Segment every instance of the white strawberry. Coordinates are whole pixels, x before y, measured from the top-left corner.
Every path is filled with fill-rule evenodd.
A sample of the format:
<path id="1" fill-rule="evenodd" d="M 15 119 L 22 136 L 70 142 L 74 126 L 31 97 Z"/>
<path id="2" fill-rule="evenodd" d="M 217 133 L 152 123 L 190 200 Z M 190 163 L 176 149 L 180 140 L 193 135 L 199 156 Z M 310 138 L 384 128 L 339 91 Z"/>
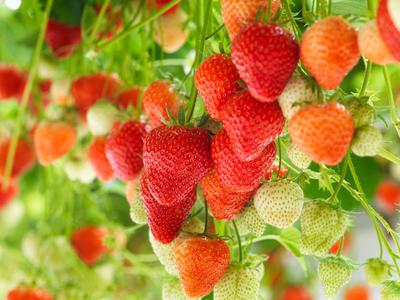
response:
<path id="1" fill-rule="evenodd" d="M 241 235 L 251 234 L 255 237 L 260 237 L 264 232 L 266 227 L 266 223 L 264 221 L 260 216 L 255 207 L 253 203 L 251 205 L 242 209 L 239 214 L 235 217 L 235 221 L 239 231 Z"/>
<path id="2" fill-rule="evenodd" d="M 312 161 L 309 157 L 308 157 L 297 147 L 291 142 L 290 142 L 286 150 L 288 157 L 293 164 L 297 167 L 301 169 L 305 169 L 308 168 Z"/>
<path id="3" fill-rule="evenodd" d="M 87 158 L 85 157 L 75 157 L 66 161 L 64 165 L 64 170 L 67 176 L 70 180 L 75 180 L 79 181 L 83 183 L 89 183 L 93 181 L 96 177 L 96 174 Z"/>
<path id="4" fill-rule="evenodd" d="M 162 300 L 195 300 L 195 298 L 188 298 L 185 294 L 183 290 L 182 286 L 179 280 L 178 279 L 170 278 L 163 283 L 162 292 Z"/>
<path id="5" fill-rule="evenodd" d="M 375 287 L 383 283 L 388 277 L 390 273 L 390 266 L 387 262 L 382 259 L 378 258 L 373 258 L 369 259 L 364 267 L 364 271 L 368 282 L 372 287 Z"/>
<path id="6" fill-rule="evenodd" d="M 391 19 L 393 22 L 398 31 L 400 31 L 400 1 L 398 0 L 388 0 L 388 4 L 387 2 L 389 14 L 391 17 Z"/>
<path id="7" fill-rule="evenodd" d="M 374 127 L 370 126 L 366 126 L 364 127 L 358 128 L 353 139 L 352 143 L 351 148 L 354 154 L 362 157 L 369 156 L 373 156 L 377 155 L 382 146 L 383 142 L 383 136 L 380 130 Z"/>
<path id="8" fill-rule="evenodd" d="M 101 136 L 106 135 L 110 132 L 118 114 L 118 110 L 110 103 L 106 101 L 100 101 L 94 105 L 90 107 L 87 113 L 87 125 L 91 133 L 95 136 Z"/>
<path id="9" fill-rule="evenodd" d="M 138 180 L 133 180 L 126 185 L 125 193 L 129 204 L 130 206 L 130 217 L 133 222 L 137 224 L 147 224 L 147 217 L 144 206 L 142 200 L 140 196 Z"/>

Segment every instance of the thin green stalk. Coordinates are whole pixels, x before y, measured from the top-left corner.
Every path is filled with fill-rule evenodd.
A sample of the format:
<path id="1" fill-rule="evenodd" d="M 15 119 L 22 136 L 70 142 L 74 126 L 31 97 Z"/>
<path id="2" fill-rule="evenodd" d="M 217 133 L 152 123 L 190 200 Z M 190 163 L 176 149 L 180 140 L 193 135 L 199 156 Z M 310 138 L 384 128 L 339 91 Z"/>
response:
<path id="1" fill-rule="evenodd" d="M 6 164 L 5 171 L 3 179 L 3 187 L 5 190 L 8 186 L 11 173 L 15 156 L 15 153 L 19 137 L 21 132 L 21 128 L 23 123 L 27 105 L 30 97 L 39 62 L 45 34 L 46 28 L 53 3 L 53 0 L 48 0 L 46 4 L 45 10 L 42 21 L 38 38 L 36 44 L 26 86 L 25 86 L 22 97 L 13 134 L 11 138 L 10 146 L 8 151 Z"/>
<path id="2" fill-rule="evenodd" d="M 208 35 L 205 39 L 208 40 L 214 36 L 215 35 L 226 26 L 225 25 L 224 23 L 222 24 L 212 33 Z"/>
<path id="3" fill-rule="evenodd" d="M 378 154 L 381 157 L 395 164 L 396 164 L 400 165 L 400 157 L 394 154 L 388 150 L 387 149 L 381 148 Z"/>
<path id="4" fill-rule="evenodd" d="M 281 147 L 282 149 L 281 140 L 279 136 L 277 140 L 278 144 L 278 148 L 279 162 L 277 176 L 277 178 L 280 178 L 280 174 L 282 166 L 282 151 Z"/>
<path id="5" fill-rule="evenodd" d="M 110 0 L 104 0 L 99 13 L 96 19 L 94 26 L 93 25 L 93 30 L 90 37 L 90 42 L 93 43 L 98 35 L 98 34 L 100 27 L 101 21 L 102 21 L 105 14 L 107 8 L 110 2 Z"/>
<path id="6" fill-rule="evenodd" d="M 391 119 L 394 126 L 397 132 L 399 137 L 400 137 L 400 120 L 398 119 L 398 115 L 396 103 L 394 98 L 392 86 L 388 71 L 387 66 L 383 66 L 383 72 L 386 84 L 387 92 L 388 98 L 389 96 L 390 113 Z"/>
<path id="7" fill-rule="evenodd" d="M 383 246 L 380 233 L 380 229 L 378 224 L 375 218 L 372 218 L 372 222 L 376 232 L 379 244 L 379 248 L 380 252 L 379 256 L 382 260 L 383 254 Z"/>
<path id="8" fill-rule="evenodd" d="M 340 176 L 340 179 L 336 187 L 334 192 L 330 198 L 328 202 L 335 204 L 338 202 L 337 196 L 342 187 L 344 179 L 345 178 L 348 166 L 348 161 L 350 154 L 349 152 L 348 152 L 345 157 L 342 168 Z"/>
<path id="9" fill-rule="evenodd" d="M 234 220 L 232 220 L 232 223 L 234 227 L 236 235 L 238 241 L 238 245 L 239 249 L 238 248 L 239 254 L 239 261 L 241 264 L 243 256 L 242 251 L 242 246 L 240 234 L 236 224 Z"/>
<path id="10" fill-rule="evenodd" d="M 340 240 L 340 242 L 339 247 L 337 252 L 337 256 L 341 256 L 343 248 L 344 242 L 344 235 L 343 235 Z"/>
<path id="11" fill-rule="evenodd" d="M 288 3 L 287 0 L 281 0 L 282 5 L 288 15 L 289 19 L 290 22 L 292 27 L 297 41 L 300 41 L 301 38 L 300 35 L 301 32 L 299 27 L 296 21 L 293 16 Z"/>
<path id="12" fill-rule="evenodd" d="M 206 200 L 204 198 L 204 216 L 205 214 L 204 219 L 204 229 L 203 234 L 207 234 L 208 228 L 208 204 Z"/>
<path id="13" fill-rule="evenodd" d="M 368 85 L 369 80 L 372 68 L 372 62 L 370 61 L 368 61 L 367 64 L 365 71 L 364 79 L 362 85 L 359 95 L 361 97 L 365 95 L 366 89 Z"/>

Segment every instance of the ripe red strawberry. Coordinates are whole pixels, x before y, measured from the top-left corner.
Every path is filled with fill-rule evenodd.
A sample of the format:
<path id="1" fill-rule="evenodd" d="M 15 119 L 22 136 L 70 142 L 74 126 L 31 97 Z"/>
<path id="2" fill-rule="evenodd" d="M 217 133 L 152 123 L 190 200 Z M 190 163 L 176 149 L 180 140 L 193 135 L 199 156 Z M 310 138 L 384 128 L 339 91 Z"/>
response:
<path id="1" fill-rule="evenodd" d="M 77 254 L 84 263 L 88 265 L 92 265 L 99 261 L 102 257 L 108 250 L 106 246 L 103 241 L 108 234 L 107 230 L 101 227 L 93 225 L 90 225 L 79 228 L 73 234 L 71 238 L 71 242 Z"/>
<path id="2" fill-rule="evenodd" d="M 156 240 L 164 244 L 167 244 L 173 241 L 179 234 L 182 226 L 196 201 L 196 189 L 194 189 L 182 199 L 169 206 L 160 205 L 153 196 L 149 188 L 146 174 L 143 174 L 141 178 L 140 187 L 142 200 L 147 214 L 147 219 L 151 232 Z"/>
<path id="3" fill-rule="evenodd" d="M 157 10 L 161 9 L 164 6 L 171 2 L 171 0 L 147 0 L 148 4 L 148 9 L 153 9 L 153 8 Z M 175 5 L 164 13 L 166 15 L 175 13 L 178 10 L 180 6 L 178 3 L 177 5 Z"/>
<path id="4" fill-rule="evenodd" d="M 18 193 L 19 188 L 17 183 L 15 181 L 11 180 L 9 183 L 7 188 L 5 190 L 2 181 L 0 181 L 0 209 L 2 209 L 11 201 L 15 198 Z"/>
<path id="5" fill-rule="evenodd" d="M 173 205 L 186 197 L 196 186 L 212 167 L 211 150 L 211 139 L 207 132 L 203 129 L 197 128 L 189 128 L 181 126 L 161 126 L 151 131 L 147 136 L 145 140 L 143 154 L 144 167 L 147 177 L 147 183 L 152 194 L 159 203 L 165 205 Z"/>
<path id="6" fill-rule="evenodd" d="M 358 48 L 357 35 L 357 31 L 341 17 L 337 16 L 331 16 L 319 21 L 315 23 L 303 34 L 300 52 L 301 60 L 305 67 L 314 77 L 319 84 L 325 89 L 332 90 L 338 87 L 348 73 L 357 63 L 360 57 L 360 53 Z"/>
<path id="7" fill-rule="evenodd" d="M 174 250 L 174 258 L 183 288 L 187 297 L 192 297 L 192 298 L 205 296 L 213 289 L 215 285 L 222 277 L 228 268 L 230 261 L 230 253 L 227 244 L 221 239 L 212 239 L 205 237 L 188 237 L 177 240 Z"/>
<path id="8" fill-rule="evenodd" d="M 300 110 L 290 119 L 289 126 L 289 132 L 293 142 L 302 152 L 317 163 L 323 163 L 329 165 L 336 165 L 343 159 L 350 145 L 354 131 L 354 123 L 351 114 L 342 105 L 335 102 L 330 102 L 325 104 L 310 105 Z"/>
<path id="9" fill-rule="evenodd" d="M 266 14 L 270 13 L 270 17 L 273 17 L 280 8 L 281 6 L 280 0 L 221 0 L 221 6 L 222 14 L 224 22 L 232 41 L 244 26 L 255 20 L 258 12 L 262 12 Z M 271 3 L 271 7 L 269 9 L 269 3 Z"/>
<path id="10" fill-rule="evenodd" d="M 162 119 L 169 120 L 165 107 L 167 107 L 175 118 L 178 113 L 179 108 L 181 101 L 177 93 L 175 93 L 169 83 L 165 81 L 155 81 L 145 90 L 143 98 L 143 106 L 149 118 L 151 124 L 153 128 L 163 125 Z"/>
<path id="11" fill-rule="evenodd" d="M 117 101 L 117 105 L 118 105 L 126 109 L 131 105 L 132 107 L 136 108 L 141 92 L 141 90 L 137 87 L 132 87 L 121 92 L 118 97 Z"/>
<path id="12" fill-rule="evenodd" d="M 279 105 L 277 102 L 271 103 L 262 103 L 253 98 L 247 91 L 239 94 L 235 94 L 230 97 L 229 101 L 224 107 L 222 113 L 222 123 L 233 145 L 233 149 L 238 157 L 244 161 L 248 161 L 253 160 L 259 156 L 264 150 L 267 145 L 273 142 L 281 133 L 285 123 L 285 120 Z"/>
<path id="13" fill-rule="evenodd" d="M 222 108 L 228 100 L 230 95 L 235 91 L 239 91 L 241 88 L 237 82 L 241 79 L 234 64 L 229 56 L 222 54 L 214 54 L 204 61 L 197 70 L 194 80 L 198 91 L 205 104 L 207 111 L 214 120 L 221 120 L 221 112 Z"/>
<path id="14" fill-rule="evenodd" d="M 26 78 L 25 74 L 13 66 L 4 65 L 0 67 L 0 100 L 8 99 L 14 97 L 18 98 L 22 96 L 23 91 L 26 82 Z"/>
<path id="15" fill-rule="evenodd" d="M 388 0 L 381 0 L 378 7 L 377 16 L 377 24 L 382 38 L 391 53 L 396 60 L 400 62 L 400 29 L 395 26 L 395 21 L 392 17 L 388 7 Z"/>
<path id="16" fill-rule="evenodd" d="M 213 169 L 202 179 L 201 183 L 203 192 L 205 199 L 209 205 L 212 213 L 215 218 L 219 220 L 230 220 L 236 216 L 239 212 L 249 201 L 254 193 L 252 192 L 245 192 L 243 193 L 230 191 L 222 182 L 219 178 L 217 173 L 215 169 Z"/>
<path id="17" fill-rule="evenodd" d="M 356 285 L 351 287 L 350 287 L 345 291 L 344 296 L 344 300 L 370 300 L 370 292 L 367 286 L 365 285 Z"/>
<path id="18" fill-rule="evenodd" d="M 143 150 L 143 144 L 146 133 L 145 126 L 135 121 L 128 121 L 122 125 L 116 126 L 107 139 L 106 146 L 106 155 L 116 177 L 123 181 L 129 181 L 135 178 L 140 172 L 143 166 L 142 156 Z"/>
<path id="19" fill-rule="evenodd" d="M 310 292 L 303 287 L 299 286 L 292 286 L 294 287 L 289 287 L 284 290 L 279 300 L 312 300 L 312 296 L 311 296 Z"/>
<path id="20" fill-rule="evenodd" d="M 63 156 L 70 151 L 73 147 L 76 141 L 76 129 L 69 124 L 64 122 L 44 121 L 37 126 L 34 133 L 34 144 L 36 153 L 39 163 L 45 166 L 52 163 Z"/>
<path id="21" fill-rule="evenodd" d="M 276 100 L 282 92 L 292 75 L 297 65 L 299 58 L 299 47 L 291 33 L 274 24 L 253 23 L 242 30 L 232 42 L 232 59 L 237 68 L 240 76 L 246 84 L 252 96 L 262 102 L 272 102 Z"/>
<path id="22" fill-rule="evenodd" d="M 276 148 L 275 143 L 269 144 L 260 155 L 259 157 L 251 161 L 241 161 L 236 154 L 225 130 L 221 130 L 215 137 L 212 146 L 212 156 L 218 175 L 221 180 L 230 190 L 238 192 L 250 192 L 257 188 L 260 184 L 262 178 L 270 168 L 275 158 L 276 152 Z"/>
<path id="23" fill-rule="evenodd" d="M 107 181 L 114 178 L 114 172 L 106 156 L 106 151 L 105 153 L 106 145 L 106 139 L 104 138 L 98 137 L 93 140 L 87 151 L 87 156 L 89 160 L 99 179 L 103 181 Z"/>
<path id="24" fill-rule="evenodd" d="M 31 168 L 32 168 L 35 162 L 35 154 L 33 146 L 31 143 L 23 139 L 20 139 L 17 144 L 13 161 L 11 173 L 11 177 L 15 178 L 20 176 Z M 0 144 L 0 175 L 4 175 L 5 171 L 8 154 L 11 141 L 7 140 Z"/>
<path id="25" fill-rule="evenodd" d="M 82 76 L 74 80 L 71 86 L 71 93 L 74 98 L 76 106 L 81 113 L 81 114 L 85 115 L 90 106 L 94 104 L 101 99 L 108 99 L 111 103 L 115 101 L 118 95 L 120 88 L 120 84 L 114 77 L 101 73 L 97 73 L 90 75 L 86 76 Z"/>
<path id="26" fill-rule="evenodd" d="M 379 184 L 379 185 L 378 189 L 376 193 L 377 200 L 382 207 L 387 211 L 391 213 L 394 213 L 397 209 L 400 203 L 400 185 L 394 182 L 390 181 L 384 181 Z"/>
<path id="27" fill-rule="evenodd" d="M 77 46 L 81 41 L 81 26 L 69 26 L 68 24 L 64 24 L 53 19 L 50 19 L 48 22 L 45 35 L 45 39 L 52 53 L 59 58 L 65 58 L 71 55 Z"/>
<path id="28" fill-rule="evenodd" d="M 52 300 L 53 298 L 48 292 L 42 289 L 38 288 L 33 288 L 17 287 L 8 292 L 6 300 Z"/>

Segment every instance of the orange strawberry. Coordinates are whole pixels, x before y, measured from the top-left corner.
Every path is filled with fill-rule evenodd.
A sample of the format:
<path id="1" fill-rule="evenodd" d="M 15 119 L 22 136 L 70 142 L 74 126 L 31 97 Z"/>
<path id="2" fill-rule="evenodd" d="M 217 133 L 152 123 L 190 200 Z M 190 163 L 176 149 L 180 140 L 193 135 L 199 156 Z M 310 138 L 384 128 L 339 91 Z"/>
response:
<path id="1" fill-rule="evenodd" d="M 354 123 L 351 114 L 346 110 L 344 106 L 335 102 L 330 102 L 325 104 L 310 105 L 303 108 L 299 111 L 290 119 L 289 126 L 289 132 L 293 142 L 302 152 L 317 163 L 323 163 L 329 165 L 336 165 L 343 159 L 350 145 L 354 131 Z"/>
<path id="2" fill-rule="evenodd" d="M 75 128 L 69 124 L 64 122 L 44 121 L 37 126 L 34 133 L 34 144 L 37 157 L 38 157 L 39 163 L 45 166 L 52 163 L 63 156 L 71 150 L 75 143 L 77 137 Z"/>
<path id="3" fill-rule="evenodd" d="M 301 61 L 309 72 L 313 75 L 317 82 L 324 88 L 330 90 L 337 88 L 348 73 L 357 63 L 360 57 L 357 40 L 357 31 L 342 18 L 337 16 L 332 16 L 314 23 L 303 35 L 300 50 Z"/>
<path id="4" fill-rule="evenodd" d="M 15 178 L 20 176 L 27 171 L 34 165 L 35 161 L 35 154 L 33 146 L 31 143 L 23 139 L 19 139 L 15 152 L 14 159 L 11 172 L 11 177 Z M 10 145 L 11 141 L 7 140 L 0 144 L 0 175 L 4 175 Z"/>
<path id="5" fill-rule="evenodd" d="M 4 208 L 7 204 L 15 198 L 18 192 L 19 188 L 16 182 L 12 180 L 9 183 L 7 188 L 5 190 L 2 182 L 0 179 L 0 209 Z"/>
<path id="6" fill-rule="evenodd" d="M 293 287 L 289 287 L 284 290 L 279 299 L 280 300 L 312 300 L 312 296 L 311 296 L 309 291 L 305 288 L 301 286 L 291 286 Z"/>
<path id="7" fill-rule="evenodd" d="M 247 24 L 255 20 L 258 12 L 261 11 L 266 13 L 270 12 L 270 17 L 274 16 L 281 6 L 280 0 L 221 0 L 221 6 L 222 14 L 224 22 L 230 36 L 231 40 L 233 40 L 242 28 Z M 269 9 L 269 3 L 271 3 L 271 7 Z"/>
<path id="8" fill-rule="evenodd" d="M 42 289 L 38 288 L 31 288 L 17 287 L 8 292 L 6 300 L 52 300 L 53 298 L 48 292 Z"/>
<path id="9" fill-rule="evenodd" d="M 370 300 L 371 298 L 370 292 L 368 287 L 365 285 L 355 285 L 351 287 L 350 287 L 345 291 L 344 296 L 344 300 Z"/>
<path id="10" fill-rule="evenodd" d="M 183 288 L 186 295 L 193 298 L 205 296 L 210 292 L 225 273 L 228 268 L 230 261 L 230 253 L 227 244 L 221 239 L 213 239 L 199 236 L 197 237 L 186 237 L 178 239 L 174 247 L 174 259 Z"/>
<path id="11" fill-rule="evenodd" d="M 93 140 L 87 151 L 87 156 L 89 160 L 99 179 L 103 181 L 107 181 L 114 178 L 114 173 L 112 168 L 106 156 L 105 152 L 106 140 L 105 138 L 98 137 Z"/>
<path id="12" fill-rule="evenodd" d="M 381 35 L 383 40 L 391 53 L 396 60 L 400 62 L 400 28 L 397 28 L 399 21 L 391 16 L 399 13 L 397 11 L 389 11 L 388 0 L 381 0 L 378 7 L 377 16 L 377 24 Z M 396 0 L 392 2 L 397 2 Z"/>

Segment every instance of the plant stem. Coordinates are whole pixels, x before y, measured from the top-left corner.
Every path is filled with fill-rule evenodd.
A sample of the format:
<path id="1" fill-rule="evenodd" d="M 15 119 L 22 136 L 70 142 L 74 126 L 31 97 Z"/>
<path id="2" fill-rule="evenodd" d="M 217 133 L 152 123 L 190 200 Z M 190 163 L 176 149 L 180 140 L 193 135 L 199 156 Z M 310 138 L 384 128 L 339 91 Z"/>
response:
<path id="1" fill-rule="evenodd" d="M 3 189 L 6 189 L 8 186 L 12 169 L 15 156 L 16 149 L 21 131 L 22 123 L 23 123 L 26 110 L 27 106 L 31 93 L 39 62 L 45 34 L 46 29 L 51 9 L 53 4 L 53 0 L 48 0 L 46 4 L 45 10 L 34 52 L 30 69 L 27 83 L 25 86 L 22 97 L 13 134 L 11 138 L 10 146 L 8 151 L 6 165 L 3 180 Z"/>
<path id="2" fill-rule="evenodd" d="M 395 164 L 400 165 L 400 157 L 399 157 L 388 150 L 383 148 L 381 148 L 381 149 L 378 154 L 378 155 L 387 160 Z"/>
<path id="3" fill-rule="evenodd" d="M 343 235 L 340 240 L 340 242 L 339 247 L 337 252 L 337 256 L 341 256 L 342 250 L 343 250 L 344 240 L 344 235 Z"/>
<path id="4" fill-rule="evenodd" d="M 287 0 L 281 0 L 282 5 L 288 15 L 289 19 L 290 22 L 292 27 L 297 41 L 299 42 L 301 38 L 300 35 L 300 29 L 295 19 L 294 18 L 289 6 Z"/>
<path id="5" fill-rule="evenodd" d="M 236 235 L 238 241 L 239 253 L 239 261 L 241 264 L 242 260 L 242 245 L 239 231 L 236 224 L 234 220 L 232 220 L 232 223 L 234 227 Z"/>
<path id="6" fill-rule="evenodd" d="M 388 98 L 389 96 L 390 113 L 391 119 L 399 137 L 400 137 L 400 121 L 398 118 L 397 106 L 396 105 L 393 93 L 392 86 L 388 71 L 387 66 L 383 66 L 383 72 L 386 84 L 387 92 Z"/>
<path id="7" fill-rule="evenodd" d="M 345 157 L 342 168 L 340 176 L 340 179 L 336 187 L 334 192 L 328 201 L 329 202 L 335 204 L 338 202 L 337 196 L 342 187 L 344 179 L 346 175 L 348 165 L 348 161 L 350 154 L 349 152 L 348 152 Z"/>
<path id="8" fill-rule="evenodd" d="M 205 198 L 204 201 L 204 216 L 205 214 L 204 219 L 204 229 L 203 234 L 207 234 L 208 228 L 208 204 Z"/>
<path id="9" fill-rule="evenodd" d="M 367 64 L 365 71 L 364 79 L 362 85 L 361 89 L 359 93 L 359 97 L 361 97 L 365 95 L 366 89 L 368 85 L 369 80 L 372 68 L 372 62 L 370 61 L 368 61 Z"/>
<path id="10" fill-rule="evenodd" d="M 93 27 L 93 30 L 90 37 L 90 43 L 94 43 L 95 40 L 98 34 L 99 29 L 100 25 L 101 22 L 108 6 L 110 2 L 110 0 L 104 0 L 99 13 L 96 19 L 95 23 Z"/>
<path id="11" fill-rule="evenodd" d="M 279 136 L 277 140 L 278 146 L 278 148 L 279 162 L 277 176 L 278 180 L 280 178 L 280 174 L 282 166 L 282 151 L 281 147 L 282 149 L 281 140 Z"/>

